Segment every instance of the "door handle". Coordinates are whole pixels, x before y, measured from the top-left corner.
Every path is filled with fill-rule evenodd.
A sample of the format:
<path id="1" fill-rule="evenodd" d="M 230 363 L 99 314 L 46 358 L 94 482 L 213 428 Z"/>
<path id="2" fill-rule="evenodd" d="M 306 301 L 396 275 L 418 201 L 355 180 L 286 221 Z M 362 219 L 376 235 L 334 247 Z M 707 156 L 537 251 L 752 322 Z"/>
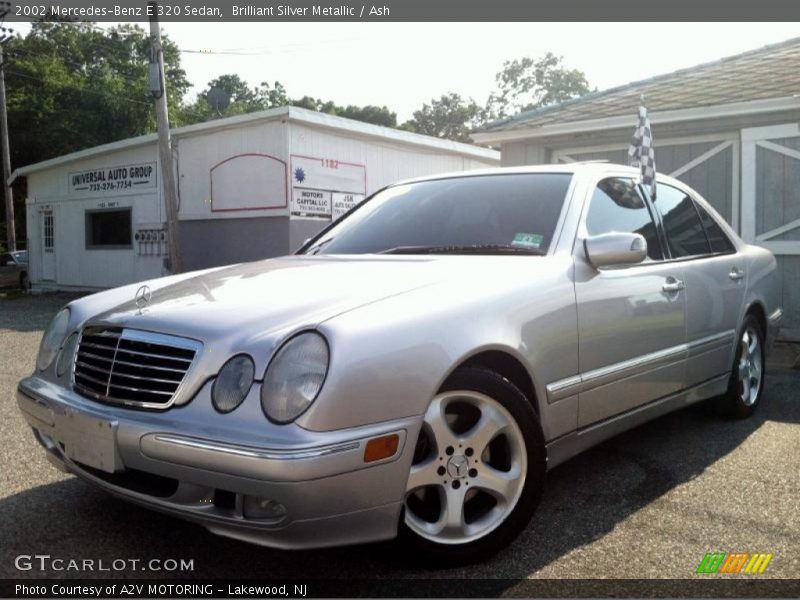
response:
<path id="1" fill-rule="evenodd" d="M 662 286 L 662 291 L 669 293 L 675 293 L 685 289 L 685 286 L 684 282 L 673 277 L 667 277 L 666 282 Z"/>
<path id="2" fill-rule="evenodd" d="M 734 267 L 729 273 L 728 275 L 731 280 L 736 281 L 743 279 L 745 274 L 744 271 L 741 270 L 736 267 Z"/>

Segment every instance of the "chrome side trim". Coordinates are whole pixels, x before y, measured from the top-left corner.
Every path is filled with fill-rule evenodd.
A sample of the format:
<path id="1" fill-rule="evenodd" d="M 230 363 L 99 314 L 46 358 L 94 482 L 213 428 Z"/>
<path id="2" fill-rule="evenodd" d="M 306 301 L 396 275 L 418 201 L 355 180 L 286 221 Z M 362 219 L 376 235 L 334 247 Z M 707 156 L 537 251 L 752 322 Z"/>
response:
<path id="1" fill-rule="evenodd" d="M 548 462 L 547 469 L 549 470 L 591 447 L 618 434 L 675 410 L 724 392 L 728 384 L 729 374 L 725 373 L 709 379 L 689 388 L 636 407 L 580 429 L 571 432 L 547 443 Z"/>
<path id="2" fill-rule="evenodd" d="M 779 307 L 769 315 L 768 319 L 772 324 L 776 323 L 782 319 L 784 315 L 783 308 Z"/>
<path id="3" fill-rule="evenodd" d="M 291 450 L 270 449 L 219 443 L 211 441 L 174 435 L 156 434 L 153 438 L 158 442 L 178 446 L 244 457 L 271 460 L 298 460 L 321 457 L 356 450 L 362 445 L 359 441 L 346 442 L 322 447 Z"/>
<path id="4" fill-rule="evenodd" d="M 582 380 L 580 375 L 575 375 L 552 383 L 546 386 L 548 399 L 552 401 L 554 395 L 558 395 L 558 398 L 561 398 L 560 392 L 567 390 L 572 387 L 580 384 Z"/>
<path id="5" fill-rule="evenodd" d="M 732 344 L 736 336 L 736 330 L 728 330 L 717 334 L 694 340 L 688 343 L 689 358 L 714 350 L 719 349 Z"/>
<path id="6" fill-rule="evenodd" d="M 703 353 L 732 342 L 735 337 L 735 330 L 730 330 L 636 357 L 552 382 L 546 386 L 547 398 L 549 403 L 625 378 L 699 354 Z"/>

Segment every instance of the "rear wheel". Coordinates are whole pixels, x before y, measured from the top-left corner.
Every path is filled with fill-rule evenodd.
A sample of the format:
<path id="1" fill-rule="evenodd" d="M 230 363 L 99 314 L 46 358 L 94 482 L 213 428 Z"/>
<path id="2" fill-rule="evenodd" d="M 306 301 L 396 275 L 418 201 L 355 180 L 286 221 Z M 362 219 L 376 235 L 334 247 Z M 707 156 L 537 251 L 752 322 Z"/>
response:
<path id="1" fill-rule="evenodd" d="M 529 523 L 541 495 L 546 464 L 543 436 L 537 417 L 528 399 L 507 380 L 488 370 L 470 368 L 457 371 L 432 401 L 425 415 L 407 485 L 404 519 L 401 528 L 401 539 L 412 548 L 412 556 L 430 563 L 454 565 L 484 559 L 509 544 Z"/>
<path id="2" fill-rule="evenodd" d="M 765 367 L 764 336 L 760 323 L 753 315 L 747 314 L 740 331 L 728 389 L 725 395 L 717 399 L 717 406 L 723 414 L 737 418 L 745 418 L 751 416 L 759 404 L 764 385 Z"/>
<path id="3" fill-rule="evenodd" d="M 20 288 L 24 291 L 28 291 L 29 287 L 30 287 L 29 280 L 27 273 L 23 272 L 20 276 Z"/>

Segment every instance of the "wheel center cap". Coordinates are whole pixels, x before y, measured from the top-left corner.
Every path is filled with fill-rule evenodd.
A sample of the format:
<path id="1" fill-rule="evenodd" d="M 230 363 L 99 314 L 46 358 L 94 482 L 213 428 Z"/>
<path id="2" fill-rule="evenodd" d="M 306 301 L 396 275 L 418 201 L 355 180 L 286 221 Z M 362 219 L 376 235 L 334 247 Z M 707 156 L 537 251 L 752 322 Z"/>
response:
<path id="1" fill-rule="evenodd" d="M 468 473 L 468 460 L 466 456 L 462 455 L 454 455 L 448 460 L 447 467 L 447 472 L 451 478 L 456 479 L 465 478 Z"/>

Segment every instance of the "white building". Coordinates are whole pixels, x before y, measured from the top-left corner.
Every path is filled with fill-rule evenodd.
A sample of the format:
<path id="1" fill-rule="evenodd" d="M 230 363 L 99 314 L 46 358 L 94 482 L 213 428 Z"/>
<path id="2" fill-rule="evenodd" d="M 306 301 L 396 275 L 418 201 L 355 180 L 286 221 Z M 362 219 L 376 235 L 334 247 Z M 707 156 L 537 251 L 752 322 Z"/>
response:
<path id="1" fill-rule="evenodd" d="M 178 183 L 180 240 L 184 271 L 283 255 L 294 251 L 307 239 L 366 196 L 397 180 L 442 172 L 498 166 L 501 158 L 496 151 L 367 124 L 294 107 L 285 107 L 176 129 L 172 132 Z M 166 274 L 166 220 L 155 135 L 147 135 L 92 148 L 17 169 L 14 176 L 28 177 L 27 234 L 30 256 L 30 279 L 34 289 L 87 289 L 111 287 Z"/>

